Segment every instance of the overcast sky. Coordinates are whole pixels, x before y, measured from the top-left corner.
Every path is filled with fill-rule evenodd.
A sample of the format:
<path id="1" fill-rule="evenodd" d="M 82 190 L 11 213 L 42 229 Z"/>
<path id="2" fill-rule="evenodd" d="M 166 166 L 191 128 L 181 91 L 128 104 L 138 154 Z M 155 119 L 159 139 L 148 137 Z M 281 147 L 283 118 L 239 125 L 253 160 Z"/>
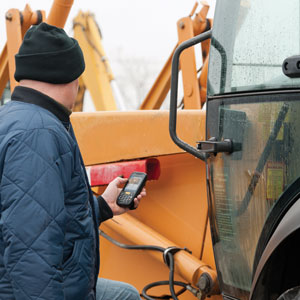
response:
<path id="1" fill-rule="evenodd" d="M 101 29 L 103 36 L 103 45 L 114 72 L 115 61 L 119 56 L 131 58 L 140 58 L 153 65 L 153 72 L 158 74 L 177 42 L 177 31 L 176 22 L 181 18 L 189 15 L 196 1 L 196 0 L 107 0 L 75 0 L 69 16 L 65 29 L 69 35 L 73 35 L 72 28 L 72 20 L 78 13 L 81 10 L 85 12 L 89 11 L 95 14 L 96 20 Z M 5 12 L 11 8 L 24 9 L 26 3 L 29 4 L 32 10 L 45 10 L 48 15 L 52 4 L 52 0 L 14 0 L 4 1 L 2 0 L 0 8 L 0 45 L 1 50 L 6 40 L 5 21 Z M 213 16 L 215 0 L 207 0 L 210 7 L 209 17 Z M 198 11 L 202 5 L 199 4 Z"/>
<path id="2" fill-rule="evenodd" d="M 133 53 L 138 56 L 155 57 L 166 56 L 171 50 L 176 43 L 177 37 L 176 24 L 177 20 L 188 15 L 192 9 L 197 0 L 112 0 L 75 0 L 69 16 L 65 29 L 70 34 L 72 34 L 72 20 L 79 10 L 93 12 L 102 31 L 104 39 L 105 48 L 108 52 L 121 47 L 129 53 Z M 0 11 L 1 49 L 6 38 L 5 27 L 5 12 L 11 8 L 24 9 L 27 2 L 33 10 L 43 9 L 48 13 L 52 4 L 52 0 L 10 0 L 8 1 L 1 1 Z M 213 15 L 214 4 L 215 0 L 206 1 L 211 5 L 210 16 Z"/>

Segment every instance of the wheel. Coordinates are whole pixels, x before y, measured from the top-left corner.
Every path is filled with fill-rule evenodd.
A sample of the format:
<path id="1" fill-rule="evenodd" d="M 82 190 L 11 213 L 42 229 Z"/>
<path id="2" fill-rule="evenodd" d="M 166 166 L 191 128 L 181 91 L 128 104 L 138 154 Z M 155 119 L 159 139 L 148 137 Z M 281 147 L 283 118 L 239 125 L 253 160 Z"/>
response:
<path id="1" fill-rule="evenodd" d="M 298 287 L 294 287 L 286 291 L 278 298 L 276 299 L 279 300 L 300 300 L 300 286 L 296 286 Z"/>

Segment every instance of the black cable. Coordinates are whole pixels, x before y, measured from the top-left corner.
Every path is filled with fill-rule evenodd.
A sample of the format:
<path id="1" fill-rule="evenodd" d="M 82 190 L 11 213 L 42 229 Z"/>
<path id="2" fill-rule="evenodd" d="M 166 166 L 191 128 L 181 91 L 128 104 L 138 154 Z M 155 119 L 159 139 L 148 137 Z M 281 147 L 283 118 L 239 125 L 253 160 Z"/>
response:
<path id="1" fill-rule="evenodd" d="M 106 233 L 99 229 L 99 234 L 108 240 L 112 243 L 121 248 L 123 248 L 129 250 L 150 250 L 164 252 L 165 250 L 165 248 L 157 246 L 149 245 L 129 245 L 121 243 L 115 240 L 108 235 Z"/>
<path id="2" fill-rule="evenodd" d="M 158 281 L 149 284 L 145 286 L 142 292 L 142 296 L 147 300 L 159 299 L 177 299 L 177 297 L 186 291 L 186 286 L 188 285 L 184 283 L 179 281 L 174 281 L 173 284 L 178 286 L 182 286 L 183 288 L 176 294 L 171 296 L 171 295 L 155 296 L 148 296 L 146 292 L 150 289 L 159 286 L 165 285 L 169 285 L 171 283 L 168 281 Z M 175 295 L 175 298 L 174 297 Z"/>
<path id="3" fill-rule="evenodd" d="M 170 271 L 169 274 L 169 285 L 171 294 L 173 298 L 173 299 L 177 299 L 177 297 L 174 288 L 174 258 L 171 252 L 168 252 L 169 263 L 169 267 Z M 184 287 L 186 287 L 186 284 L 184 284 Z"/>
<path id="4" fill-rule="evenodd" d="M 185 292 L 187 289 L 188 284 L 178 281 L 174 281 L 174 259 L 173 255 L 178 251 L 171 252 L 173 251 L 169 251 L 167 252 L 169 271 L 169 281 L 159 281 L 151 283 L 147 285 L 143 288 L 141 296 L 147 300 L 164 299 L 171 299 L 178 300 L 178 296 Z M 108 235 L 106 233 L 99 229 L 99 234 L 108 240 L 112 243 L 121 248 L 129 250 L 147 250 L 158 251 L 164 253 L 170 248 L 165 248 L 157 246 L 151 245 L 129 245 L 121 243 L 115 240 Z M 155 296 L 149 296 L 147 293 L 148 289 L 158 286 L 162 285 L 169 285 L 171 295 Z M 174 285 L 184 287 L 176 293 L 174 289 Z M 185 248 L 181 250 L 190 251 Z"/>

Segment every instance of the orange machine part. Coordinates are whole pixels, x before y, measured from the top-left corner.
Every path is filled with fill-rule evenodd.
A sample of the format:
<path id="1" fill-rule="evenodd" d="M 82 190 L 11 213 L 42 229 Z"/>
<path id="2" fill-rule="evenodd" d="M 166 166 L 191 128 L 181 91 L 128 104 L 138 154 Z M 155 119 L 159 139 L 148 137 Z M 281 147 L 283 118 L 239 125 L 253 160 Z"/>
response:
<path id="1" fill-rule="evenodd" d="M 44 19 L 45 15 L 44 11 L 37 11 L 33 12 L 28 4 L 26 5 L 24 10 L 21 12 L 17 9 L 12 9 L 8 10 L 5 16 L 6 18 L 6 22 L 7 42 L 5 46 L 1 55 L 1 79 L 0 90 L 1 94 L 8 80 L 6 70 L 8 64 L 9 73 L 10 87 L 12 92 L 17 84 L 18 84 L 14 78 L 15 66 L 15 54 L 17 53 L 22 42 L 23 37 L 30 26 L 36 24 Z M 2 71 L 4 67 L 4 74 Z M 22 22 L 20 21 L 22 16 Z"/>
<path id="2" fill-rule="evenodd" d="M 189 16 L 178 21 L 177 25 L 178 33 L 178 43 L 168 59 L 153 85 L 143 102 L 138 109 L 147 110 L 160 108 L 168 93 L 170 88 L 171 72 L 171 64 L 173 55 L 175 50 L 180 43 L 201 33 L 211 28 L 212 20 L 206 18 L 210 6 L 206 3 L 202 3 L 203 6 L 199 13 L 195 13 L 196 9 L 198 5 L 196 2 Z M 190 48 L 183 52 L 180 59 L 180 64 L 182 67 L 182 72 L 184 92 L 184 108 L 193 109 L 202 107 L 206 99 L 206 77 L 205 80 L 200 87 L 200 93 L 199 90 L 199 86 L 197 76 L 196 62 L 194 48 Z M 201 43 L 203 64 L 207 59 L 209 51 L 210 40 Z M 202 79 L 207 76 L 207 72 L 203 77 L 201 72 Z M 193 19 L 191 17 L 195 14 Z"/>
<path id="3" fill-rule="evenodd" d="M 119 241 L 127 244 L 146 243 L 151 243 L 163 245 L 185 247 L 192 251 L 193 260 L 184 261 L 186 257 L 179 253 L 175 255 L 176 265 L 175 279 L 185 282 L 190 279 L 190 283 L 195 283 L 202 269 L 200 261 L 213 270 L 215 270 L 213 253 L 209 227 L 207 223 L 207 207 L 205 173 L 205 164 L 189 155 L 181 153 L 156 157 L 160 161 L 161 173 L 159 180 L 146 182 L 147 197 L 143 198 L 138 209 L 128 213 L 136 226 L 126 225 L 131 219 L 127 219 L 126 224 L 122 218 L 117 217 L 110 221 L 104 222 L 100 227 L 103 231 Z M 155 254 L 149 251 L 132 251 L 121 249 L 107 241 L 101 237 L 101 264 L 100 273 L 101 277 L 129 282 L 135 286 L 141 291 L 144 286 L 154 281 L 168 279 L 168 267 L 164 264 L 160 254 Z M 188 292 L 180 296 L 180 300 L 195 300 L 194 296 Z M 146 226 L 146 235 L 142 234 L 140 230 L 134 230 L 139 226 L 137 220 Z M 151 293 L 157 296 L 168 292 L 168 290 L 155 290 Z M 220 300 L 222 296 L 211 296 L 210 300 Z M 186 265 L 186 269 L 177 268 Z M 131 233 L 125 233 L 129 229 Z M 155 233 L 152 236 L 152 229 Z"/>
<path id="4" fill-rule="evenodd" d="M 152 229 L 128 214 L 120 216 L 114 218 L 114 221 L 107 221 L 106 226 L 124 236 L 135 245 L 154 245 L 165 248 L 171 247 L 173 246 L 178 247 L 175 243 L 164 237 Z M 213 286 L 217 285 L 216 281 L 217 277 L 216 271 L 212 269 L 205 263 L 189 253 L 187 251 L 181 250 L 174 255 L 175 263 L 175 267 L 178 273 L 188 282 L 196 286 L 197 286 L 201 274 L 206 273 L 210 275 L 213 280 Z M 160 252 L 150 251 L 149 254 L 162 261 L 162 256 Z M 216 286 L 215 291 L 219 290 Z"/>
<path id="5" fill-rule="evenodd" d="M 54 0 L 50 12 L 46 21 L 49 24 L 54 25 L 58 27 L 64 28 L 64 26 L 74 1 L 75 0 Z"/>
<path id="6" fill-rule="evenodd" d="M 126 226 L 123 219 L 118 217 L 101 225 L 102 230 L 120 242 L 131 244 L 147 242 L 144 238 L 149 234 L 149 242 L 186 247 L 192 251 L 193 261 L 192 265 L 186 262 L 180 253 L 176 254 L 176 269 L 175 280 L 180 280 L 186 282 L 188 278 L 195 283 L 199 274 L 202 270 L 200 261 L 211 269 L 215 270 L 214 260 L 207 214 L 207 203 L 205 163 L 184 152 L 175 145 L 169 137 L 168 126 L 168 111 L 148 110 L 147 111 L 78 113 L 72 115 L 72 122 L 81 151 L 85 162 L 88 166 L 141 159 L 154 158 L 159 160 L 161 172 L 159 179 L 146 182 L 147 196 L 142 199 L 138 209 L 129 212 Z M 121 249 L 101 237 L 101 264 L 100 273 L 101 277 L 128 282 L 134 285 L 140 292 L 143 287 L 151 282 L 168 279 L 168 268 L 163 262 L 161 256 L 156 256 L 148 251 L 132 251 Z M 205 138 L 205 112 L 198 110 L 180 110 L 178 114 L 178 135 L 189 144 L 193 144 Z M 191 293 L 187 292 L 180 296 L 180 300 L 194 300 L 195 298 Z M 168 289 L 161 289 L 152 291 L 154 295 L 168 294 Z M 97 194 L 101 194 L 107 186 L 102 186 L 94 189 Z M 141 224 L 148 234 L 143 235 L 140 230 L 136 229 Z M 222 296 L 211 296 L 211 300 L 219 300 Z M 187 265 L 186 271 L 177 267 Z M 151 231 L 157 239 L 151 240 Z M 125 233 L 130 227 L 131 233 Z"/>
<path id="7" fill-rule="evenodd" d="M 5 45 L 0 56 L 0 96 L 2 95 L 5 88 L 9 79 L 9 75 L 8 58 L 7 45 Z"/>
<path id="8" fill-rule="evenodd" d="M 111 112 L 77 113 L 73 113 L 71 117 L 77 139 L 80 144 L 80 148 L 85 164 L 89 166 L 104 163 L 121 161 L 122 160 L 134 160 L 138 158 L 143 158 L 152 157 L 159 155 L 177 153 L 181 153 L 184 151 L 173 143 L 169 135 L 169 111 L 149 110 L 145 111 Z M 194 110 L 182 110 L 178 112 L 178 136 L 183 138 L 185 142 L 192 144 L 196 144 L 196 141 L 205 139 L 205 112 Z"/>

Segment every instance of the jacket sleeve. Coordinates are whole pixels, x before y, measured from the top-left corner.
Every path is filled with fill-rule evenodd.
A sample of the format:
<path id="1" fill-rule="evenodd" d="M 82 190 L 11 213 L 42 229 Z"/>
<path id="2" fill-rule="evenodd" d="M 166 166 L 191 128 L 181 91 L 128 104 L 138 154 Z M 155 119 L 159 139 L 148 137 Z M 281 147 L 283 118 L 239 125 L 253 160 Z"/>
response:
<path id="1" fill-rule="evenodd" d="M 93 195 L 94 205 L 95 212 L 98 228 L 101 224 L 101 223 L 113 217 L 113 213 L 111 209 L 102 196 L 95 197 L 97 196 Z"/>
<path id="2" fill-rule="evenodd" d="M 64 300 L 62 269 L 63 246 L 66 217 L 64 202 L 64 186 L 60 169 L 62 156 L 67 155 L 67 150 L 61 148 L 57 137 L 50 131 L 40 129 L 20 134 L 12 139 L 7 147 L 0 187 L 2 212 L 0 226 L 5 246 L 4 253 L 4 265 L 13 289 L 15 300 L 39 299 L 48 300 Z"/>
<path id="3" fill-rule="evenodd" d="M 97 204 L 99 211 L 99 216 L 98 221 L 99 219 L 99 224 L 100 224 L 105 221 L 113 217 L 113 213 L 111 209 L 107 203 L 102 196 L 98 196 L 96 201 L 98 205 Z"/>

